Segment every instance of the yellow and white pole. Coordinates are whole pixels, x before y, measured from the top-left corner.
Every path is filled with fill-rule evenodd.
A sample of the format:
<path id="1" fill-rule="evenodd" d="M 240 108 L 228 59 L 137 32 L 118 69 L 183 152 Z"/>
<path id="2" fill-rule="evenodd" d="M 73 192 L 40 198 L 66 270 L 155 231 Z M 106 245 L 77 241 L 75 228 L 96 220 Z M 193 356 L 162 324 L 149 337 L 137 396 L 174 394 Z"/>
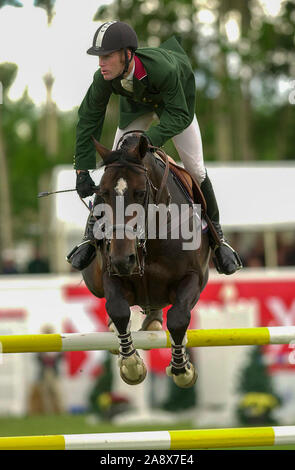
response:
<path id="1" fill-rule="evenodd" d="M 295 444 L 295 426 L 283 426 L 277 427 L 232 428 L 224 429 L 187 430 L 165 431 L 109 433 L 43 436 L 0 437 L 0 450 L 187 450 L 221 448 L 249 447 L 266 446 L 290 445 Z"/>
<path id="2" fill-rule="evenodd" d="M 5 353 L 14 353 L 37 352 L 105 350 L 112 350 L 118 348 L 119 343 L 115 334 L 110 332 L 98 332 L 93 333 L 53 334 L 25 335 L 10 335 L 0 336 L 0 352 Z M 200 347 L 246 345 L 287 344 L 295 340 L 295 326 L 287 327 L 269 327 L 247 328 L 209 329 L 187 330 L 187 336 L 188 342 L 186 347 Z M 165 331 L 139 331 L 132 332 L 132 336 L 135 348 L 140 349 L 148 349 L 167 348 L 171 347 L 169 332 Z"/>

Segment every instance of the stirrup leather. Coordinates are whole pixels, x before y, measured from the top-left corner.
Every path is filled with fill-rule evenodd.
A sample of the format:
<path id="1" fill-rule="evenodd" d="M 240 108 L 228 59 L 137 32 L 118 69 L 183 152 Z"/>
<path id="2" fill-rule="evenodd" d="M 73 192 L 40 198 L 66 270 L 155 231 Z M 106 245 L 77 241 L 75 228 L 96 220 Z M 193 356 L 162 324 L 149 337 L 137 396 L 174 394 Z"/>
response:
<path id="1" fill-rule="evenodd" d="M 242 269 L 243 267 L 243 265 L 240 257 L 238 253 L 223 239 L 222 239 L 220 245 L 216 245 L 213 250 L 214 254 L 218 248 L 223 245 L 227 246 L 232 252 L 234 255 L 237 267 L 237 271 Z M 223 274 L 223 271 L 216 256 L 213 256 L 212 259 L 216 269 L 220 274 Z"/>

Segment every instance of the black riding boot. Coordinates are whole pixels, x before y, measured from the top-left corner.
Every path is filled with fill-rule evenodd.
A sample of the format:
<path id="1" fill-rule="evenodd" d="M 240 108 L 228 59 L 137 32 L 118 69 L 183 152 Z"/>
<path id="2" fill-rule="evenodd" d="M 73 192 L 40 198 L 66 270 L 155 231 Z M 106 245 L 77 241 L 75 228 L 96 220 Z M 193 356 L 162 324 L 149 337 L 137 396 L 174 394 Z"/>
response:
<path id="1" fill-rule="evenodd" d="M 206 173 L 206 178 L 201 184 L 201 189 L 207 204 L 207 214 L 213 225 L 216 231 L 220 241 L 220 244 L 218 244 L 210 231 L 209 234 L 209 240 L 210 246 L 214 253 L 213 261 L 218 272 L 228 275 L 235 273 L 238 270 L 242 268 L 242 263 L 238 254 L 229 244 L 224 238 L 221 226 L 219 222 L 219 211 L 213 188 L 210 179 Z"/>
<path id="2" fill-rule="evenodd" d="M 96 251 L 94 234 L 93 233 L 93 228 L 96 221 L 92 214 L 90 214 L 87 221 L 85 232 L 84 236 L 81 243 L 75 246 L 73 250 L 68 254 L 66 258 L 69 263 L 76 269 L 80 271 L 86 268 L 91 262 L 94 259 Z"/>

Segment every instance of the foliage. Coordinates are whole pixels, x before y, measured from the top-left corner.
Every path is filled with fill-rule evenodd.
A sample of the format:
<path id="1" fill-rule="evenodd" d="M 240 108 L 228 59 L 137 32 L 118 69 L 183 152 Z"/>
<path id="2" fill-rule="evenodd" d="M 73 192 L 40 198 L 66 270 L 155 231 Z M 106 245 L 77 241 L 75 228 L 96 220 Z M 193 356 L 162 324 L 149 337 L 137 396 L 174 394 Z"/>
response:
<path id="1" fill-rule="evenodd" d="M 197 92 L 196 111 L 201 128 L 206 160 L 225 159 L 229 160 L 270 159 L 294 159 L 294 152 L 291 134 L 295 124 L 295 106 L 291 106 L 286 96 L 278 100 L 278 88 L 279 80 L 294 76 L 294 33 L 295 1 L 283 1 L 281 10 L 276 17 L 267 16 L 259 0 L 248 2 L 241 0 L 197 0 L 193 2 L 189 0 L 151 0 L 147 2 L 140 0 L 115 0 L 110 4 L 104 5 L 97 10 L 93 20 L 102 22 L 113 19 L 119 19 L 132 25 L 139 37 L 140 46 L 157 46 L 173 34 L 180 38 L 182 46 L 188 55 L 196 75 Z M 240 24 L 240 40 L 231 40 L 226 29 L 226 24 L 234 16 Z M 220 147 L 227 139 L 231 154 L 226 155 L 226 150 Z M 229 122 L 224 131 L 218 129 L 221 122 Z M 223 140 L 218 139 L 218 132 L 224 132 Z M 210 20 L 210 24 L 205 22 L 204 15 Z M 278 112 L 282 118 L 278 121 Z M 243 135 L 245 142 L 241 142 Z"/>
<path id="2" fill-rule="evenodd" d="M 108 352 L 106 358 L 103 364 L 103 370 L 94 384 L 89 395 L 89 411 L 99 416 L 105 420 L 111 420 L 115 415 L 128 411 L 132 408 L 128 400 L 123 396 L 112 392 L 113 383 L 112 360 L 112 354 Z"/>
<path id="3" fill-rule="evenodd" d="M 21 7 L 23 6 L 22 3 L 16 0 L 0 0 L 0 8 L 4 6 L 8 5 L 16 7 Z"/>
<path id="4" fill-rule="evenodd" d="M 76 112 L 58 114 L 57 118 L 59 122 L 59 150 L 57 155 L 53 158 L 49 156 L 44 146 L 40 141 L 40 127 L 43 112 L 37 109 L 26 93 L 17 101 L 12 103 L 5 99 L 2 115 L 2 125 L 5 138 L 8 165 L 10 178 L 15 234 L 18 239 L 31 235 L 38 218 L 38 200 L 37 195 L 40 190 L 38 185 L 41 176 L 52 169 L 57 163 L 72 164 L 72 157 L 74 153 L 74 142 L 75 134 Z"/>
<path id="5" fill-rule="evenodd" d="M 40 7 L 46 10 L 48 18 L 48 23 L 50 24 L 52 20 L 53 16 L 55 1 L 56 0 L 34 0 L 34 4 L 36 7 Z"/>
<path id="6" fill-rule="evenodd" d="M 18 68 L 16 64 L 12 63 L 5 62 L 5 63 L 0 64 L 0 82 L 2 83 L 3 89 L 4 94 L 7 93 L 15 78 L 17 71 Z"/>

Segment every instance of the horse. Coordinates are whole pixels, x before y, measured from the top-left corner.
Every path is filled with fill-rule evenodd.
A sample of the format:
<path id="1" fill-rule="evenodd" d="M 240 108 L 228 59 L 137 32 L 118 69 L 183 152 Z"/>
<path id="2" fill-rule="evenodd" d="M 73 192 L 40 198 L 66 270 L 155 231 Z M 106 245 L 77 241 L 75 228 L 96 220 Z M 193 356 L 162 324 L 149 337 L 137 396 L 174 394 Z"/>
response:
<path id="1" fill-rule="evenodd" d="M 188 205 L 187 196 L 163 162 L 156 156 L 144 135 L 137 132 L 123 139 L 121 146 L 112 152 L 93 138 L 96 149 L 103 160 L 102 164 L 105 168 L 96 197 L 107 207 L 111 208 L 112 212 L 110 222 L 93 260 L 82 272 L 85 284 L 94 296 L 106 299 L 106 309 L 112 328 L 119 340 L 118 362 L 121 377 L 127 384 L 134 385 L 140 383 L 145 379 L 147 371 L 144 363 L 138 352 L 134 349 L 130 327 L 130 306 L 139 305 L 147 317 L 141 329 L 153 329 L 150 324 L 162 322 L 162 309 L 170 305 L 167 315 L 167 326 L 171 342 L 171 361 L 165 373 L 172 378 L 176 385 L 182 388 L 188 388 L 194 385 L 198 375 L 195 367 L 190 361 L 185 346 L 187 342 L 186 332 L 190 323 L 191 313 L 208 281 L 210 251 L 208 234 L 202 230 L 200 247 L 183 250 L 184 238 L 181 233 L 178 237 L 159 237 L 160 224 L 159 215 L 149 214 L 148 207 L 165 207 L 168 213 L 172 203 L 177 207 Z M 131 226 L 132 214 L 123 213 L 115 204 L 119 197 L 127 207 L 140 207 L 144 209 L 143 221 Z M 156 236 L 147 236 L 147 224 L 156 221 Z M 121 223 L 113 223 L 117 216 L 121 217 Z M 193 216 L 190 212 L 189 223 L 192 228 Z M 98 233 L 104 232 L 100 223 Z M 171 230 L 171 216 L 167 223 Z M 102 217 L 97 219 L 97 225 Z M 133 235 L 136 228 L 137 234 Z"/>

